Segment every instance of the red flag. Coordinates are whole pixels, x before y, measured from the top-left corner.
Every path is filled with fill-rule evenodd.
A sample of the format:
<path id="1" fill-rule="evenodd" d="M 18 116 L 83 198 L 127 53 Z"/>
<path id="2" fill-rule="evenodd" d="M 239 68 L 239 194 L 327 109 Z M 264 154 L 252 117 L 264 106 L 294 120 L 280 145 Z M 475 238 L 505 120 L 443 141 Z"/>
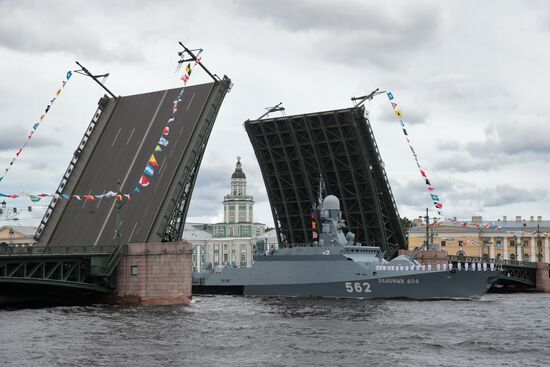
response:
<path id="1" fill-rule="evenodd" d="M 169 127 L 167 126 L 163 129 L 162 134 L 166 136 L 169 134 Z"/>
<path id="2" fill-rule="evenodd" d="M 434 188 L 430 186 L 428 189 L 428 191 L 433 191 L 434 189 Z"/>
<path id="3" fill-rule="evenodd" d="M 143 175 L 142 175 L 140 179 L 139 184 L 144 187 L 147 187 L 149 184 L 150 183 L 147 177 Z"/>
<path id="4" fill-rule="evenodd" d="M 425 172 L 421 169 L 420 168 L 420 172 L 422 176 L 426 178 L 427 177 Z"/>
<path id="5" fill-rule="evenodd" d="M 96 200 L 94 196 L 92 195 L 86 195 L 84 196 L 86 200 L 96 201 L 94 200 Z"/>

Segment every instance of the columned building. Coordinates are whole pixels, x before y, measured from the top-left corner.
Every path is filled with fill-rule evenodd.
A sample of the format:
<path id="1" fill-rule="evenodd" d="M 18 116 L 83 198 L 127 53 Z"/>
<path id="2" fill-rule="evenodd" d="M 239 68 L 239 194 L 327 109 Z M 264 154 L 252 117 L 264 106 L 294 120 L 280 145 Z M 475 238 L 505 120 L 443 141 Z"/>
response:
<path id="1" fill-rule="evenodd" d="M 224 223 L 217 223 L 213 225 L 213 238 L 230 237 L 256 237 L 262 235 L 265 227 L 264 224 L 253 222 L 253 208 L 254 202 L 252 196 L 247 195 L 247 185 L 246 176 L 242 169 L 241 158 L 237 156 L 237 161 L 235 169 L 231 177 L 230 189 L 230 193 L 225 196 L 223 201 L 224 209 Z"/>
<path id="2" fill-rule="evenodd" d="M 201 271 L 206 263 L 211 263 L 213 267 L 221 265 L 232 267 L 248 267 L 252 266 L 254 254 L 256 250 L 256 241 L 261 239 L 273 246 L 274 239 L 265 232 L 265 224 L 254 222 L 253 217 L 253 208 L 254 202 L 253 197 L 247 194 L 247 185 L 246 176 L 242 168 L 241 158 L 237 156 L 237 163 L 231 177 L 229 194 L 225 195 L 223 202 L 224 210 L 224 222 L 212 224 L 194 223 L 186 223 L 182 237 L 193 245 L 193 271 Z"/>
<path id="3" fill-rule="evenodd" d="M 507 216 L 497 221 L 483 221 L 481 217 L 475 215 L 471 221 L 466 222 L 466 226 L 462 226 L 454 222 L 445 222 L 432 227 L 426 240 L 426 225 L 419 220 L 413 220 L 413 226 L 409 230 L 409 250 L 418 247 L 424 247 L 428 243 L 438 249 L 447 251 L 449 255 L 480 257 L 487 259 L 499 259 L 535 262 L 540 261 L 550 263 L 550 221 L 532 217 L 528 220 L 523 219 L 519 216 L 514 220 L 508 220 Z M 502 229 L 495 229 L 498 225 Z"/>

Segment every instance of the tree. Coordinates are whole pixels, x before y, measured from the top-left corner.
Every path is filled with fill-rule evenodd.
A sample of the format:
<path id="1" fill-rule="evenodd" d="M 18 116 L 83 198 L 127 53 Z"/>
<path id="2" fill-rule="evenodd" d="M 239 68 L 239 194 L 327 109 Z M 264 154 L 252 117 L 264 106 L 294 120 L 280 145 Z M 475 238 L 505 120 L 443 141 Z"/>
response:
<path id="1" fill-rule="evenodd" d="M 408 231 L 412 224 L 412 221 L 406 217 L 400 217 L 399 222 L 400 220 L 400 225 L 401 229 L 404 234 L 405 238 L 406 246 L 408 249 Z"/>

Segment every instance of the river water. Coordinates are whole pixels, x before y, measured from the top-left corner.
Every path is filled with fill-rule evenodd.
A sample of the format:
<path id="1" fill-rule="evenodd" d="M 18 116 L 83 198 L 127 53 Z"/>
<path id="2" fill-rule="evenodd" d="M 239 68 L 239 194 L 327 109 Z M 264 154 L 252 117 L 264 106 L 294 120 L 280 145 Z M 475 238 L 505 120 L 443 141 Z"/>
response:
<path id="1" fill-rule="evenodd" d="M 0 309 L 0 366 L 7 366 L 462 366 L 550 366 L 550 294 L 489 294 L 479 301 L 410 301 L 392 300 L 382 301 L 256 298 L 224 296 L 194 298 L 190 306 L 112 306 L 60 307 L 36 309 Z"/>

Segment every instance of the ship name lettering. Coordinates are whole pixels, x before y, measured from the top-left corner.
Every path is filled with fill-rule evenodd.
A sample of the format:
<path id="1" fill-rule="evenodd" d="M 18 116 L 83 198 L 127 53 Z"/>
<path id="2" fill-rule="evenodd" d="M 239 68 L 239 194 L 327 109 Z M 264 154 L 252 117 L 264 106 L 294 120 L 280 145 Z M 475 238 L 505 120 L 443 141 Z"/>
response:
<path id="1" fill-rule="evenodd" d="M 416 278 L 409 278 L 405 279 L 401 278 L 379 278 L 378 281 L 379 284 L 419 284 L 419 280 Z"/>

